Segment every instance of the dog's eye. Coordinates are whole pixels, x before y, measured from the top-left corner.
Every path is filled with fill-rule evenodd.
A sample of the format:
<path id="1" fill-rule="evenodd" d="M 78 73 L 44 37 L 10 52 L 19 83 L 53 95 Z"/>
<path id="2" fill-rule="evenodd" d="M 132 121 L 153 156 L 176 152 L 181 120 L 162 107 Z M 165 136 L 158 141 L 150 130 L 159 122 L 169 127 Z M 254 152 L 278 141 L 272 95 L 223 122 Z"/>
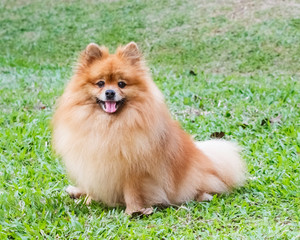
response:
<path id="1" fill-rule="evenodd" d="M 101 88 L 104 87 L 105 83 L 104 81 L 100 81 L 96 83 L 97 86 Z"/>
<path id="2" fill-rule="evenodd" d="M 126 83 L 122 81 L 120 81 L 119 83 L 118 81 L 118 85 L 120 88 L 124 88 L 126 85 Z"/>

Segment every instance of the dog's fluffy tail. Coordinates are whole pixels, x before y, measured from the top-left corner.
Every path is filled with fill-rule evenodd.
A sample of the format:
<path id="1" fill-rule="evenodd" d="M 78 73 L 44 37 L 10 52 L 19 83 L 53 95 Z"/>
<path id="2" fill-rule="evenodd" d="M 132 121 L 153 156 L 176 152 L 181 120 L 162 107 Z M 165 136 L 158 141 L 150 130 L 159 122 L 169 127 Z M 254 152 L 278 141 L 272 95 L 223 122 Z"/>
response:
<path id="1" fill-rule="evenodd" d="M 235 187 L 238 187 L 243 185 L 246 179 L 246 166 L 245 162 L 241 159 L 240 154 L 240 148 L 234 143 L 228 141 L 220 140 L 208 140 L 210 141 L 196 142 L 197 147 L 210 159 L 213 164 L 214 170 L 217 176 L 207 176 L 206 183 L 205 185 L 208 187 L 209 192 L 219 193 L 226 192 Z"/>

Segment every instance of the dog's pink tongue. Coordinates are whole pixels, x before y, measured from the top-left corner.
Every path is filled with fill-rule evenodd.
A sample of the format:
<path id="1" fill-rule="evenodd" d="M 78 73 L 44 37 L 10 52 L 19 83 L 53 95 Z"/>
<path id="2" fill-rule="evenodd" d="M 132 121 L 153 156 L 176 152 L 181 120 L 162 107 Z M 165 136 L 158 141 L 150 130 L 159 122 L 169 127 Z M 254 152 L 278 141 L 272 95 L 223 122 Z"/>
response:
<path id="1" fill-rule="evenodd" d="M 116 102 L 112 101 L 106 101 L 105 104 L 105 111 L 109 113 L 114 113 L 116 110 Z"/>

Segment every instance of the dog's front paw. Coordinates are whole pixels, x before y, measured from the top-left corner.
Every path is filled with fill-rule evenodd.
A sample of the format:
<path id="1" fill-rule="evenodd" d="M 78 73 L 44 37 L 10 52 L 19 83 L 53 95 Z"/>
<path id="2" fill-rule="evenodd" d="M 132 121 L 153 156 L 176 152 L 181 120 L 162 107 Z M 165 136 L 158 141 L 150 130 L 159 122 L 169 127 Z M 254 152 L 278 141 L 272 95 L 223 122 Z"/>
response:
<path id="1" fill-rule="evenodd" d="M 79 188 L 69 185 L 66 189 L 66 191 L 69 195 L 70 197 L 75 199 L 80 198 L 80 196 L 84 195 L 84 194 Z"/>
<path id="2" fill-rule="evenodd" d="M 148 208 L 138 208 L 140 209 L 135 208 L 131 208 L 127 207 L 125 211 L 125 213 L 131 216 L 136 213 L 139 214 L 145 215 L 149 215 L 153 213 L 153 209 L 152 207 Z"/>
<path id="3" fill-rule="evenodd" d="M 141 213 L 144 215 L 149 215 L 153 213 L 153 208 L 151 207 L 149 208 L 145 208 L 141 209 Z"/>
<path id="4" fill-rule="evenodd" d="M 211 201 L 213 198 L 213 196 L 207 193 L 203 192 L 204 193 L 199 193 L 196 198 L 196 200 L 200 202 L 205 201 Z"/>

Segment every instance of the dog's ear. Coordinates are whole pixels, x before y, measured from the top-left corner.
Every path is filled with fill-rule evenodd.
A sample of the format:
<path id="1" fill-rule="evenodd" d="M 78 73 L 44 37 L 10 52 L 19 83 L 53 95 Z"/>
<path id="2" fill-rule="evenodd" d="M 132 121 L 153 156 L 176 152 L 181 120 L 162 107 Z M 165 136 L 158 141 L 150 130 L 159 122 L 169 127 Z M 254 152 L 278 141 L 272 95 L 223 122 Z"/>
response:
<path id="1" fill-rule="evenodd" d="M 102 48 L 96 44 L 94 43 L 89 43 L 86 48 L 83 52 L 82 54 L 82 58 L 86 63 L 90 63 L 94 61 L 95 60 L 99 60 L 103 58 L 106 53 L 107 50 Z"/>
<path id="2" fill-rule="evenodd" d="M 124 47 L 120 49 L 118 49 L 118 54 L 119 54 L 123 57 L 130 61 L 133 65 L 134 64 L 140 61 L 142 56 L 140 52 L 136 43 L 134 42 L 130 42 Z"/>

